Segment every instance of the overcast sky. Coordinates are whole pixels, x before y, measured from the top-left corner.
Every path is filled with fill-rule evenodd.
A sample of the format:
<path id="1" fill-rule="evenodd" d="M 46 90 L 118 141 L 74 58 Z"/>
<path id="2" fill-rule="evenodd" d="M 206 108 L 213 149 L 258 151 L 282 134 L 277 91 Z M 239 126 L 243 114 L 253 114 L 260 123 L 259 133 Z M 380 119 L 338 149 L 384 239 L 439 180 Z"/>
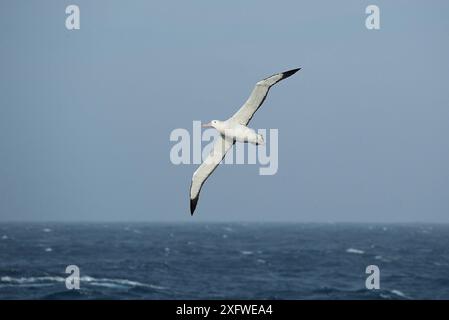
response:
<path id="1" fill-rule="evenodd" d="M 126 1 L 9 1 L 0 2 L 0 220 L 127 221 L 300 221 L 449 222 L 449 1 L 359 1 Z M 279 169 L 275 176 L 260 176 L 258 165 L 221 165 L 204 187 L 195 215 L 190 217 L 188 195 L 191 176 L 197 165 L 173 165 L 170 161 L 170 132 L 177 127 L 192 130 L 192 120 L 225 119 L 233 114 L 247 98 L 255 82 L 269 75 L 296 67 L 303 67 L 300 72 L 275 86 L 250 125 L 255 128 L 279 129 Z M 81 12 L 81 30 L 70 31 L 65 28 L 65 7 L 73 3 L 79 5 Z M 368 30 L 365 26 L 365 7 L 376 3 L 380 8 L 381 30 Z"/>

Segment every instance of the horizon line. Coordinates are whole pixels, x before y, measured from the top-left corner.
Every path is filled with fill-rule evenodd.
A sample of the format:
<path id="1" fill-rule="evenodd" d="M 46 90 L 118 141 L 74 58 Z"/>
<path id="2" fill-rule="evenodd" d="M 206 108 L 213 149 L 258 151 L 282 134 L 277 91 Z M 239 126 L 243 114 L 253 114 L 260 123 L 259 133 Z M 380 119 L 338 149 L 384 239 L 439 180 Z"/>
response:
<path id="1" fill-rule="evenodd" d="M 35 220 L 0 220 L 0 224 L 4 224 L 13 223 L 18 224 L 23 223 L 56 224 L 60 223 L 67 224 L 109 224 L 153 224 L 186 224 L 193 223 L 197 224 L 208 223 L 220 223 L 227 224 L 225 223 L 242 224 L 281 224 L 286 223 L 303 224 L 449 224 L 449 221 L 343 221 L 311 221 L 289 220 L 263 220 L 259 221 L 255 220 L 189 220 L 155 220 L 153 221 L 137 220 L 128 221 L 124 220 L 113 220 L 109 221 L 105 220 L 41 220 L 43 221 Z"/>

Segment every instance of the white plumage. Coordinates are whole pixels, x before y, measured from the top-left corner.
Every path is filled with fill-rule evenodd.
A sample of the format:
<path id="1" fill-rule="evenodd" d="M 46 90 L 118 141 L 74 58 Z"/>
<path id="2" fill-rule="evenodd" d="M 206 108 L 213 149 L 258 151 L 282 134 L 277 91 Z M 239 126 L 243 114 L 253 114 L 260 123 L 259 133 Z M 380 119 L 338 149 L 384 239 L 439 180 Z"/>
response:
<path id="1" fill-rule="evenodd" d="M 232 117 L 225 121 L 213 120 L 209 123 L 202 126 L 205 127 L 212 127 L 219 131 L 220 136 L 216 141 L 210 154 L 194 173 L 192 179 L 190 190 L 190 208 L 192 216 L 196 208 L 202 186 L 206 180 L 212 173 L 224 158 L 227 152 L 233 145 L 235 141 L 252 143 L 257 145 L 264 144 L 263 137 L 247 126 L 254 114 L 263 103 L 271 87 L 278 82 L 296 73 L 301 68 L 299 68 L 276 74 L 260 81 L 256 85 L 248 99 L 245 103 Z"/>

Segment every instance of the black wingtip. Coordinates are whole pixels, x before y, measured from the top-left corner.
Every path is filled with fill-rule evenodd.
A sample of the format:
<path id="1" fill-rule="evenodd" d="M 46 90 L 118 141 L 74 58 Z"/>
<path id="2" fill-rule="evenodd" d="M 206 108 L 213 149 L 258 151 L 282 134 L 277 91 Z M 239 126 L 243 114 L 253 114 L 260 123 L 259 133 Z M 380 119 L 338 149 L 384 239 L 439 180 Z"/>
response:
<path id="1" fill-rule="evenodd" d="M 289 77 L 294 74 L 298 71 L 302 69 L 301 68 L 297 68 L 295 69 L 289 70 L 282 73 L 282 79 L 288 78 Z"/>
<path id="2" fill-rule="evenodd" d="M 191 216 L 193 216 L 193 214 L 196 208 L 198 200 L 199 197 L 197 197 L 193 199 L 190 199 L 190 208 Z"/>

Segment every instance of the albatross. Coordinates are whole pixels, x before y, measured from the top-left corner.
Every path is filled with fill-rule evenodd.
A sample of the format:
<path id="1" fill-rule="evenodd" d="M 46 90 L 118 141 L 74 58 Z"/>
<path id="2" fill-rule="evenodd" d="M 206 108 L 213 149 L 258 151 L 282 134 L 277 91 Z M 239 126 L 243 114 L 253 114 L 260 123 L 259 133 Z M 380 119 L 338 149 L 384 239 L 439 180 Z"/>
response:
<path id="1" fill-rule="evenodd" d="M 256 83 L 256 84 L 248 99 L 238 111 L 231 117 L 225 121 L 213 120 L 207 124 L 203 124 L 202 127 L 211 127 L 216 129 L 220 134 L 214 143 L 212 151 L 204 161 L 193 174 L 190 189 L 190 207 L 191 215 L 193 215 L 198 202 L 201 189 L 204 183 L 217 167 L 230 149 L 234 145 L 236 141 L 258 145 L 264 143 L 262 135 L 257 134 L 255 130 L 248 127 L 246 127 L 256 112 L 263 103 L 271 87 L 280 81 L 289 77 L 302 68 L 297 68 L 270 76 Z"/>

